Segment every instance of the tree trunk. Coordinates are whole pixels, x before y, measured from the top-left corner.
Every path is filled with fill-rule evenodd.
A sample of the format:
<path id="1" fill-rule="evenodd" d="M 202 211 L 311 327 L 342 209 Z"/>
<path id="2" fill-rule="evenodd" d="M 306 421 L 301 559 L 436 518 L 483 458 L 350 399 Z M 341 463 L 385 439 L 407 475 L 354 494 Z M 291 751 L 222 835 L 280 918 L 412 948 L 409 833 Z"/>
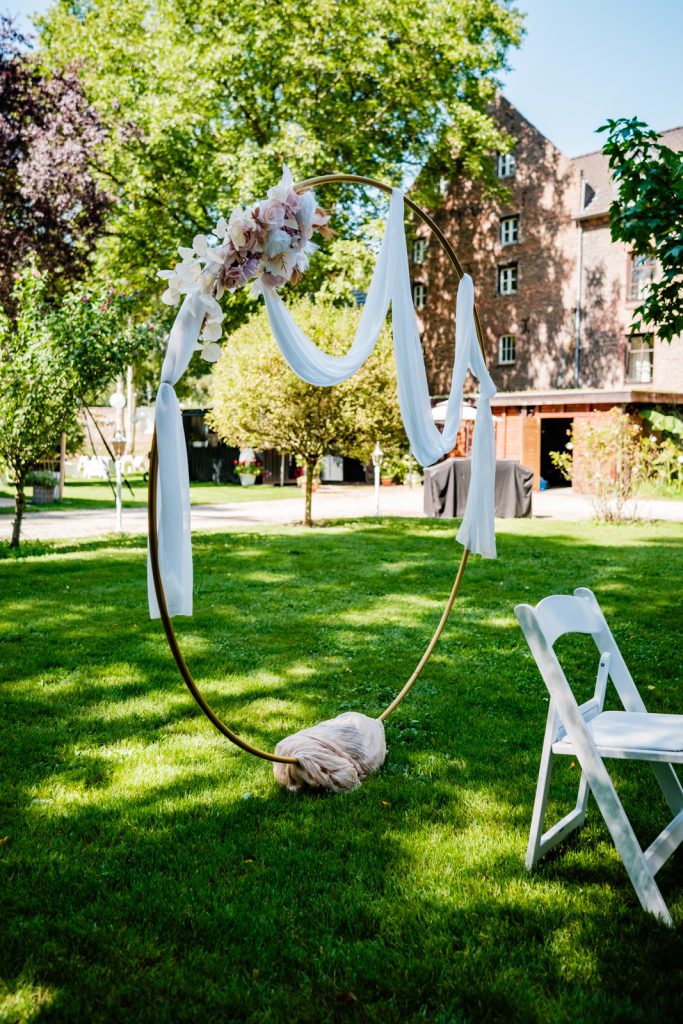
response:
<path id="1" fill-rule="evenodd" d="M 10 548 L 15 548 L 19 547 L 21 526 L 25 507 L 25 477 L 22 475 L 15 480 L 15 516 L 13 524 L 12 536 L 10 542 Z"/>
<path id="2" fill-rule="evenodd" d="M 317 464 L 317 460 L 306 460 L 305 465 L 306 480 L 305 483 L 305 510 L 304 525 L 312 527 L 312 499 L 313 477 Z"/>

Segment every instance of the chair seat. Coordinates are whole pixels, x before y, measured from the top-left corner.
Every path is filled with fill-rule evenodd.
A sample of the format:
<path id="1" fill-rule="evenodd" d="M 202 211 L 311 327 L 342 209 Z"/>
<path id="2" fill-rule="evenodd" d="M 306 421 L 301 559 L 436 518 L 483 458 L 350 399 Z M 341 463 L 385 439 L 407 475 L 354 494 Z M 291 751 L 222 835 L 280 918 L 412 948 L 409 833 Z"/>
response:
<path id="1" fill-rule="evenodd" d="M 683 763 L 683 716 L 642 712 L 607 711 L 599 714 L 585 724 L 600 754 L 607 757 L 650 760 Z M 575 754 L 574 747 L 566 733 L 551 746 L 554 754 Z"/>

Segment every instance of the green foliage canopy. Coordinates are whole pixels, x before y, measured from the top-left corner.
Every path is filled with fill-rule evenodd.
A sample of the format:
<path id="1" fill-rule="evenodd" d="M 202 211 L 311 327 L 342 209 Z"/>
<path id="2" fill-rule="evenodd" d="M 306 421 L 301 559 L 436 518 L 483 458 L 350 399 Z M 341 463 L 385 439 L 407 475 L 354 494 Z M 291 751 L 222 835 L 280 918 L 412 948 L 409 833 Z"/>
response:
<path id="1" fill-rule="evenodd" d="M 25 501 L 24 490 L 27 474 L 35 464 L 51 457 L 63 433 L 73 431 L 81 404 L 93 399 L 101 389 L 147 348 L 153 332 L 132 326 L 131 315 L 132 297 L 108 289 L 100 293 L 71 292 L 55 302 L 45 275 L 38 270 L 35 261 L 30 261 L 17 277 L 12 296 L 15 314 L 13 323 L 0 307 L 0 466 L 11 473 L 16 491 L 16 515 L 12 543 L 18 544 Z"/>
<path id="2" fill-rule="evenodd" d="M 388 9 L 385 0 L 288 0 L 275 6 L 267 0 L 207 0 L 199 5 L 180 0 L 58 0 L 42 24 L 42 51 L 47 62 L 66 65 L 75 62 L 86 93 L 108 129 L 100 161 L 103 180 L 115 197 L 99 259 L 142 287 L 156 287 L 152 269 L 168 265 L 178 244 L 186 244 L 198 230 L 204 231 L 240 202 L 257 198 L 279 179 L 282 161 L 288 162 L 296 179 L 324 172 L 347 171 L 399 181 L 408 166 L 419 167 L 431 156 L 429 174 L 421 175 L 421 189 L 434 188 L 445 165 L 452 172 L 456 155 L 468 173 L 481 176 L 492 151 L 510 145 L 488 111 L 509 48 L 521 40 L 521 15 L 505 0 L 395 0 Z M 233 300 L 233 325 L 240 322 L 248 297 Z"/>
<path id="3" fill-rule="evenodd" d="M 683 155 L 660 143 L 658 134 L 636 118 L 608 119 L 597 131 L 609 133 L 602 151 L 609 157 L 609 165 L 618 188 L 618 195 L 610 207 L 611 239 L 628 244 L 636 256 L 648 257 L 659 261 L 662 276 L 649 283 L 644 301 L 635 311 L 632 330 L 655 329 L 660 338 L 670 341 L 683 331 Z"/>
<path id="4" fill-rule="evenodd" d="M 33 464 L 48 457 L 59 440 L 60 434 L 74 425 L 78 399 L 75 379 L 61 359 L 57 358 L 45 321 L 33 321 L 32 313 L 41 297 L 40 283 L 31 269 L 21 277 L 13 293 L 20 308 L 15 329 L 11 328 L 9 319 L 4 313 L 0 314 L 0 464 L 11 471 L 15 479 L 23 480 Z"/>

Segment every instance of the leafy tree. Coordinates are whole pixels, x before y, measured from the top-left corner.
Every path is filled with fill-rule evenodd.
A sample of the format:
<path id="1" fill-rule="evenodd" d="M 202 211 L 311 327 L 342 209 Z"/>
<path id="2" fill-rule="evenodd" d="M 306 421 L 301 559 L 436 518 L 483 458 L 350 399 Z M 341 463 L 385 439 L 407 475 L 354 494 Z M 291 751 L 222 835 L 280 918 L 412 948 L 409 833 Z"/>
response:
<path id="1" fill-rule="evenodd" d="M 60 301 L 52 302 L 46 278 L 32 260 L 16 279 L 12 295 L 15 312 L 14 322 L 0 309 L 0 465 L 10 473 L 15 490 L 15 516 L 10 547 L 18 547 L 25 506 L 26 477 L 34 465 L 51 457 L 62 433 L 74 430 L 79 406 L 92 397 L 148 347 L 150 332 L 132 326 L 130 317 L 131 297 L 108 291 L 98 295 L 70 293 Z"/>
<path id="2" fill-rule="evenodd" d="M 607 412 L 594 414 L 591 418 L 575 420 L 565 451 L 550 453 L 551 461 L 569 481 L 587 490 L 598 522 L 621 522 L 633 516 L 627 514 L 627 503 L 632 499 L 638 488 L 650 476 L 656 445 L 653 440 L 643 436 L 641 425 L 624 411 L 615 407 Z"/>
<path id="3" fill-rule="evenodd" d="M 228 355 L 216 364 L 212 379 L 210 424 L 228 443 L 274 449 L 293 454 L 306 469 L 305 524 L 311 526 L 312 483 L 317 465 L 326 452 L 338 453 L 368 461 L 377 440 L 387 452 L 408 448 L 400 417 L 396 388 L 396 373 L 388 330 L 384 329 L 373 355 L 353 377 L 339 385 L 328 388 L 315 387 L 301 380 L 286 364 L 273 338 L 265 309 L 224 341 Z M 293 313 L 303 330 L 328 352 L 339 355 L 347 348 L 358 321 L 357 310 L 316 304 L 304 299 L 293 305 Z"/>
<path id="4" fill-rule="evenodd" d="M 384 0 L 287 0 L 275 6 L 268 0 L 206 0 L 201 5 L 175 0 L 58 0 L 42 23 L 41 46 L 46 62 L 68 65 L 75 61 L 87 95 L 109 130 L 101 151 L 104 179 L 115 198 L 99 248 L 101 262 L 144 288 L 156 287 L 153 269 L 166 266 L 177 248 L 245 200 L 257 198 L 278 179 L 285 160 L 297 179 L 323 172 L 344 171 L 400 181 L 407 167 L 421 167 L 430 155 L 431 174 L 420 175 L 420 188 L 434 186 L 445 165 L 452 171 L 455 153 L 469 174 L 480 177 L 492 151 L 510 144 L 489 111 L 509 48 L 521 40 L 521 16 L 507 0 L 394 0 L 389 8 Z M 232 299 L 225 324 L 238 325 L 251 301 L 245 291 Z M 357 212 L 357 191 L 335 192 L 346 214 Z"/>
<path id="5" fill-rule="evenodd" d="M 7 18 L 0 18 L 0 221 L 0 301 L 12 315 L 13 269 L 35 252 L 41 266 L 49 271 L 53 288 L 62 279 L 68 282 L 83 273 L 90 251 L 102 223 L 110 199 L 95 179 L 93 163 L 106 135 L 96 112 L 86 101 L 78 79 L 72 70 L 45 72 L 25 47 L 26 42 Z"/>
<path id="6" fill-rule="evenodd" d="M 618 195 L 610 207 L 611 239 L 628 244 L 635 255 L 658 260 L 662 275 L 649 284 L 642 304 L 635 310 L 632 331 L 642 331 L 646 325 L 655 329 L 659 337 L 669 341 L 683 333 L 683 158 L 683 152 L 676 152 L 661 143 L 658 134 L 636 118 L 622 118 L 614 120 L 610 119 L 597 131 L 609 133 L 603 149 L 618 187 Z"/>

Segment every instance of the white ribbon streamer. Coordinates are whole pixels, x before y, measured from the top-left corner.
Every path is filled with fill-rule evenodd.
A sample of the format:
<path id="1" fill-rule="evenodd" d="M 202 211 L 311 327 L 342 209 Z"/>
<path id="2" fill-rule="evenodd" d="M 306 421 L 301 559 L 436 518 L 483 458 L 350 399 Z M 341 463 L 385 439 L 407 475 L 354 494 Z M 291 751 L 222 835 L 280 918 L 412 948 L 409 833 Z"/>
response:
<path id="1" fill-rule="evenodd" d="M 494 515 L 495 442 L 490 400 L 496 391 L 479 346 L 474 317 L 474 291 L 471 277 L 464 274 L 457 293 L 455 361 L 444 429 L 440 433 L 433 420 L 423 353 L 412 298 L 403 215 L 404 205 L 401 191 L 393 188 L 387 226 L 355 338 L 347 353 L 339 357 L 322 352 L 297 324 L 275 290 L 262 289 L 273 334 L 290 368 L 309 384 L 328 387 L 347 379 L 361 367 L 373 350 L 391 304 L 399 405 L 413 454 L 423 466 L 431 465 L 454 448 L 461 423 L 464 382 L 468 369 L 479 379 L 480 393 L 474 431 L 471 480 L 466 511 L 457 538 L 468 550 L 489 558 L 496 557 Z M 155 409 L 159 462 L 157 507 L 160 569 L 169 615 L 192 615 L 192 567 L 188 465 L 180 410 L 173 386 L 186 370 L 202 326 L 203 312 L 195 313 L 186 298 L 171 332 Z M 151 574 L 148 566 L 148 594 L 151 617 L 160 616 Z"/>

